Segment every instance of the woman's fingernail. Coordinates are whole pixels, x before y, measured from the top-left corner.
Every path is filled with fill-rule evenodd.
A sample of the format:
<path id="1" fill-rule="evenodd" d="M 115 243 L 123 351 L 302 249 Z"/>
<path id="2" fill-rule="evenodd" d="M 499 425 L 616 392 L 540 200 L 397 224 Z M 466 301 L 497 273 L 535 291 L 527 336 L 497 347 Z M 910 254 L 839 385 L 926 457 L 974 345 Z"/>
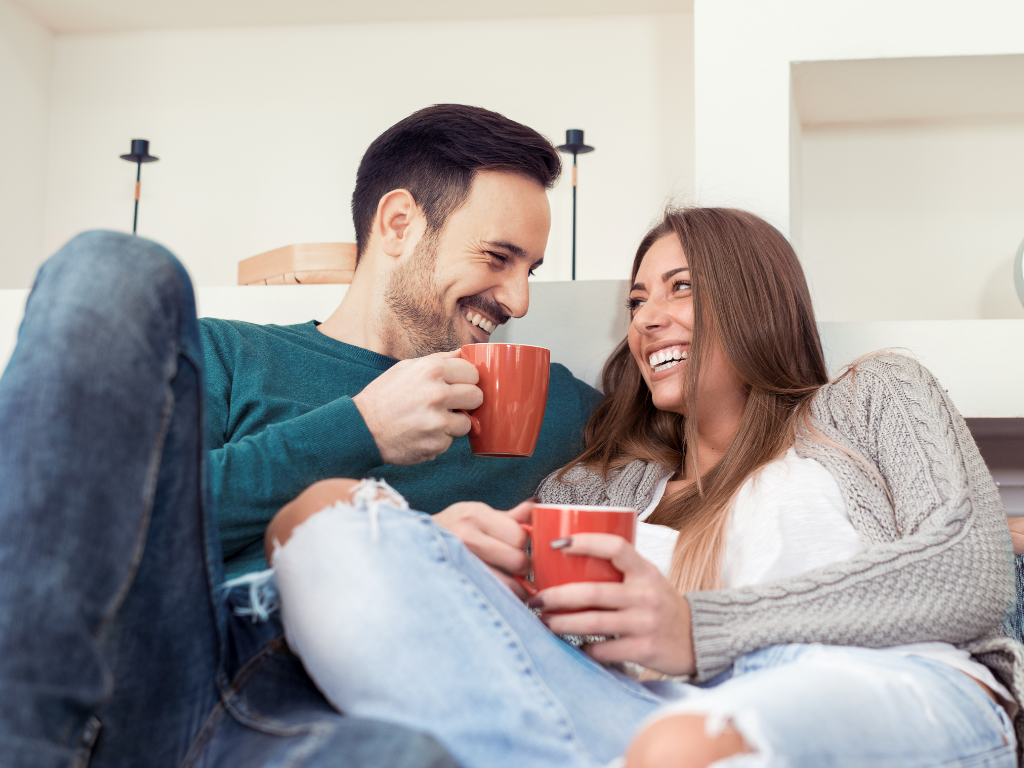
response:
<path id="1" fill-rule="evenodd" d="M 550 548 L 556 550 L 565 548 L 571 545 L 573 541 L 572 537 L 566 537 L 564 538 L 555 539 L 550 542 Z"/>
<path id="2" fill-rule="evenodd" d="M 535 595 L 528 600 L 526 604 L 529 608 L 534 609 L 539 609 L 544 607 L 545 603 L 543 596 Z"/>
<path id="3" fill-rule="evenodd" d="M 541 499 L 540 495 L 535 495 L 526 500 L 535 503 L 540 503 Z"/>

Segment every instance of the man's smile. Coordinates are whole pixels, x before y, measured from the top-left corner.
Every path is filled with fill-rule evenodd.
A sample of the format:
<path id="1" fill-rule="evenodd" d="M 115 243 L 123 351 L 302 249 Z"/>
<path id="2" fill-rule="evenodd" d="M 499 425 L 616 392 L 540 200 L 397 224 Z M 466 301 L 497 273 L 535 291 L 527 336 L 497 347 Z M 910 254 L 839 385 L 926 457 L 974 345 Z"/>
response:
<path id="1" fill-rule="evenodd" d="M 468 309 L 465 313 L 466 320 L 485 331 L 489 336 L 497 326 L 497 325 L 478 313 Z"/>
<path id="2" fill-rule="evenodd" d="M 484 342 L 488 341 L 490 336 L 497 327 L 508 321 L 510 317 L 499 304 L 481 295 L 475 295 L 459 300 L 458 305 L 458 312 L 471 327 L 471 332 L 474 338 Z"/>

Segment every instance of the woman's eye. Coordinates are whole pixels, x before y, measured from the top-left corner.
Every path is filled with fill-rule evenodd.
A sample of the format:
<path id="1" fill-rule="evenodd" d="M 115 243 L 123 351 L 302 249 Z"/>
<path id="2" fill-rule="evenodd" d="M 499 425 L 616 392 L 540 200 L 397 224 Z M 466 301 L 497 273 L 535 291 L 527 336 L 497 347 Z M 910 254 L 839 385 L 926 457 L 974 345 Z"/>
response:
<path id="1" fill-rule="evenodd" d="M 681 280 L 675 282 L 673 286 L 673 292 L 688 291 L 691 289 L 691 281 L 685 281 Z"/>
<path id="2" fill-rule="evenodd" d="M 631 315 L 644 303 L 644 299 L 630 297 L 626 302 L 626 306 L 627 310 Z"/>

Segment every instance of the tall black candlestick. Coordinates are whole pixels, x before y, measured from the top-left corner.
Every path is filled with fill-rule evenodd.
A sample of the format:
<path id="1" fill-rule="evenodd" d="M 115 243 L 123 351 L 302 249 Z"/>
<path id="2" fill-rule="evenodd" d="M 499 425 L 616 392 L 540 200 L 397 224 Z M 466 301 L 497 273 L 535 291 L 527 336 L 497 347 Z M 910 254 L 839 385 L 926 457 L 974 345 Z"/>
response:
<path id="1" fill-rule="evenodd" d="M 144 139 L 133 139 L 131 143 L 131 153 L 119 156 L 124 160 L 137 163 L 137 176 L 136 181 L 133 226 L 133 235 L 135 235 L 137 230 L 138 209 L 140 196 L 141 184 L 141 164 L 144 163 L 159 161 L 159 158 L 149 154 L 149 141 Z"/>
<path id="2" fill-rule="evenodd" d="M 584 131 L 580 129 L 567 129 L 566 134 L 566 143 L 557 148 L 563 152 L 571 152 L 573 156 L 573 172 L 572 183 L 573 205 L 572 244 L 572 269 L 571 274 L 572 280 L 576 280 L 576 230 L 577 208 L 577 155 L 592 152 L 595 148 L 584 143 Z"/>

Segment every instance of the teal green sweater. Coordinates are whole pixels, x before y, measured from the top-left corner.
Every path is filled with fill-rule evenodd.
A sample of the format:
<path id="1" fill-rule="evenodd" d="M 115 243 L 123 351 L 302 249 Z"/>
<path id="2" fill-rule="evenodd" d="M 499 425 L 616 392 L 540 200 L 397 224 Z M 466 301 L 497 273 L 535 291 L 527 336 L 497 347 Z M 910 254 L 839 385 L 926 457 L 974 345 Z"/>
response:
<path id="1" fill-rule="evenodd" d="M 258 325 L 237 321 L 202 319 L 199 324 L 204 348 L 211 478 L 226 576 L 230 577 L 266 567 L 262 541 L 265 528 L 278 509 L 316 481 L 331 477 L 383 478 L 405 496 L 412 508 L 433 514 L 460 500 L 483 501 L 497 509 L 507 509 L 533 494 L 542 478 L 581 453 L 583 427 L 601 396 L 595 389 L 574 378 L 564 366 L 552 364 L 547 405 L 539 441 L 531 459 L 478 458 L 471 453 L 467 438 L 457 438 L 448 451 L 432 461 L 413 466 L 384 465 L 375 442 L 351 398 L 398 361 L 321 335 L 313 322 L 292 326 Z"/>

